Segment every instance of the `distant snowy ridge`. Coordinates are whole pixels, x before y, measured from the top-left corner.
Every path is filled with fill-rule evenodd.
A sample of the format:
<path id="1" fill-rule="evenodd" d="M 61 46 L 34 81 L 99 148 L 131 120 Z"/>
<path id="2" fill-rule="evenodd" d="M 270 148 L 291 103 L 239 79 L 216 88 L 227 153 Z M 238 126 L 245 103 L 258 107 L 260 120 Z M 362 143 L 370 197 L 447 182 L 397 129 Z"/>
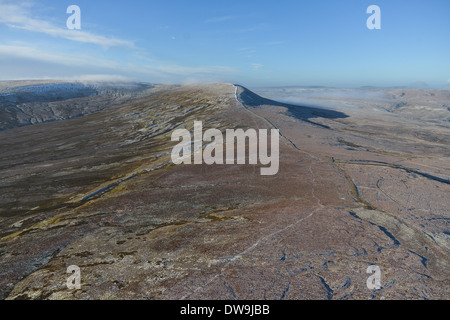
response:
<path id="1" fill-rule="evenodd" d="M 68 119 L 85 115 L 103 110 L 114 106 L 114 99 L 126 99 L 132 97 L 137 97 L 147 90 L 154 88 L 154 85 L 143 83 L 92 82 L 62 82 L 30 84 L 30 81 L 24 81 L 22 87 L 20 82 L 3 82 L 0 88 L 0 130 L 4 130 L 27 125 L 31 125 L 45 122 Z"/>

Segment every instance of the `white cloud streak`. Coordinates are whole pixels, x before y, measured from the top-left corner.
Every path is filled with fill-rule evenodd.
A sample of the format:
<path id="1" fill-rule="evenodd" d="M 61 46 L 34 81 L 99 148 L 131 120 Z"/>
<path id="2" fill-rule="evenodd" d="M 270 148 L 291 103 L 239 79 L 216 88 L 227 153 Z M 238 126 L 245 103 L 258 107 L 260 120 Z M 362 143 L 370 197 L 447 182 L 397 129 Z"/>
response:
<path id="1" fill-rule="evenodd" d="M 263 65 L 258 63 L 254 63 L 251 65 L 254 70 L 256 71 L 260 70 L 263 66 Z"/>
<path id="2" fill-rule="evenodd" d="M 130 41 L 114 38 L 110 38 L 84 31 L 80 30 L 71 30 L 56 26 L 45 20 L 37 19 L 32 17 L 29 9 L 31 5 L 28 3 L 18 4 L 0 0 L 0 23 L 4 24 L 11 28 L 19 29 L 33 32 L 37 32 L 60 38 L 78 42 L 89 43 L 99 45 L 106 48 L 113 47 L 127 47 L 132 48 L 134 47 L 134 43 Z"/>
<path id="3" fill-rule="evenodd" d="M 229 15 L 227 16 L 214 17 L 206 20 L 205 22 L 208 23 L 218 23 L 227 21 L 232 20 L 237 18 L 234 16 Z"/>
<path id="4" fill-rule="evenodd" d="M 20 46 L 0 45 L 0 56 L 4 59 L 8 58 L 21 59 L 36 60 L 34 61 L 49 62 L 54 64 L 58 64 L 74 66 L 91 66 L 111 68 L 117 66 L 117 63 L 103 59 L 94 59 L 91 57 L 76 55 L 59 54 L 47 52 L 36 49 L 32 47 L 24 46 Z"/>
<path id="5" fill-rule="evenodd" d="M 43 51 L 29 46 L 7 45 L 0 45 L 0 68 L 3 63 L 9 64 L 9 61 L 13 60 L 19 65 L 23 62 L 32 61 L 35 66 L 34 71 L 39 70 L 41 64 L 45 65 L 42 69 L 43 75 L 47 70 L 47 65 L 53 65 L 54 69 L 65 70 L 61 67 L 69 67 L 72 71 L 77 69 L 90 70 L 95 70 L 96 73 L 100 71 L 106 74 L 112 73 L 131 78 L 150 77 L 156 81 L 177 81 L 185 79 L 187 77 L 195 77 L 206 78 L 228 76 L 236 72 L 235 68 L 223 66 L 208 66 L 190 67 L 173 64 L 155 64 L 151 65 L 147 63 L 142 64 L 132 63 L 119 63 L 115 61 L 92 56 L 65 54 Z M 66 76 L 71 77 L 71 75 Z"/>

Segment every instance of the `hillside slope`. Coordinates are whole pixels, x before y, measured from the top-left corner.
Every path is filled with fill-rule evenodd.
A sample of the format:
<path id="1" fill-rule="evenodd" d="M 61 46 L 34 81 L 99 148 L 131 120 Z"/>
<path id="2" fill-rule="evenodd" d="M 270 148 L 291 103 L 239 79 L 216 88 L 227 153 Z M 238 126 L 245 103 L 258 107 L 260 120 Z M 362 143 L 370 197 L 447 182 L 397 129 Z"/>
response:
<path id="1" fill-rule="evenodd" d="M 14 128 L 0 132 L 0 297 L 4 299 L 447 299 L 449 286 L 448 197 L 449 192 L 448 143 L 444 140 L 430 143 L 395 123 L 329 110 L 296 106 L 265 99 L 240 86 L 229 84 L 198 86 L 159 86 L 125 100 L 117 100 L 117 105 L 81 117 Z M 203 129 L 280 129 L 280 168 L 275 176 L 260 175 L 260 165 L 173 165 L 170 156 L 176 142 L 170 141 L 173 130 L 186 127 L 192 133 L 194 121 L 203 121 Z M 382 289 L 370 290 L 366 285 L 369 265 L 378 265 L 382 273 Z M 81 290 L 69 290 L 66 286 L 69 265 L 78 265 L 81 271 Z"/>

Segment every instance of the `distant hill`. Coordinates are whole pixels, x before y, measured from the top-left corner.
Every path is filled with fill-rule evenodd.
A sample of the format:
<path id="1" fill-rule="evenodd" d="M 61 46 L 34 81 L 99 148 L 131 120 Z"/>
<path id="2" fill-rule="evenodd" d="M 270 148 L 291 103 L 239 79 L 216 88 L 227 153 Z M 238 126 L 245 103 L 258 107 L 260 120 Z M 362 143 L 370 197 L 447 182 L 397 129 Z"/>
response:
<path id="1" fill-rule="evenodd" d="M 4 130 L 27 125 L 31 125 L 51 121 L 62 120 L 81 116 L 109 108 L 115 106 L 115 101 L 128 99 L 154 87 L 153 85 L 141 83 L 107 83 L 85 82 L 11 81 L 11 82 L 0 82 L 0 130 Z"/>

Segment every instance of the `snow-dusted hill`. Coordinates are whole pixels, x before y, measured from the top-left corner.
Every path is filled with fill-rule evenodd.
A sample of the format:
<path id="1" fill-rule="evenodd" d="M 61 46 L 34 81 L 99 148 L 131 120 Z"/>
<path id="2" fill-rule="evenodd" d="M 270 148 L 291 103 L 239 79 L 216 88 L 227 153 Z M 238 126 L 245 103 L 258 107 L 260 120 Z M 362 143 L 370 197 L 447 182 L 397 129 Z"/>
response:
<path id="1" fill-rule="evenodd" d="M 141 83 L 111 83 L 89 82 L 62 82 L 30 84 L 29 82 L 24 81 L 22 86 L 20 82 L 3 82 L 0 86 L 0 130 L 10 129 L 21 126 L 82 116 L 108 108 L 114 105 L 113 101 L 120 99 L 126 99 L 132 96 L 137 96 L 142 92 L 153 87 L 152 85 Z"/>

